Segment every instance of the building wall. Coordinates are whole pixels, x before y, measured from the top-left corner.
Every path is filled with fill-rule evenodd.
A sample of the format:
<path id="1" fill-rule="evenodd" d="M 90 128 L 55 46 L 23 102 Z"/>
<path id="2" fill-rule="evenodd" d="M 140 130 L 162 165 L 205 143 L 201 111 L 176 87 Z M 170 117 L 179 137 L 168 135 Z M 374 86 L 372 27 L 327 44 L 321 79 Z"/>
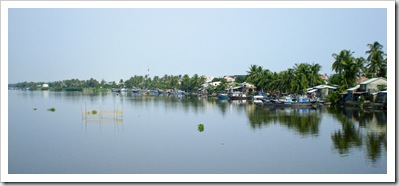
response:
<path id="1" fill-rule="evenodd" d="M 378 88 L 379 85 L 385 85 L 383 84 L 387 85 L 387 81 L 383 79 L 379 79 L 367 85 L 367 92 L 372 93 L 378 92 L 379 91 Z"/>

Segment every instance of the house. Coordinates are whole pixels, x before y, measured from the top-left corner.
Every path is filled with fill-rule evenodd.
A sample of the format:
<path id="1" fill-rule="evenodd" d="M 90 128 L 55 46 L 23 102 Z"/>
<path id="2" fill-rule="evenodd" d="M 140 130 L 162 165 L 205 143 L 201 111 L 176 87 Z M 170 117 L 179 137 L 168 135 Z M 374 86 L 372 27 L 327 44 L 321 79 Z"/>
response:
<path id="1" fill-rule="evenodd" d="M 231 92 L 236 92 L 251 93 L 255 91 L 257 87 L 252 84 L 245 82 L 244 82 L 242 83 L 238 86 L 234 87 L 231 87 L 227 89 L 225 90 Z"/>
<path id="2" fill-rule="evenodd" d="M 225 76 L 222 78 L 226 79 L 227 82 L 235 82 L 235 78 L 230 76 Z"/>
<path id="3" fill-rule="evenodd" d="M 364 75 L 356 77 L 356 82 L 359 84 L 368 80 L 370 80 L 365 76 Z"/>
<path id="4" fill-rule="evenodd" d="M 48 90 L 49 89 L 49 85 L 45 83 L 41 85 L 41 90 Z"/>
<path id="5" fill-rule="evenodd" d="M 204 82 L 208 83 L 211 83 L 214 78 L 215 77 L 210 76 L 208 77 L 206 77 L 206 81 Z"/>
<path id="6" fill-rule="evenodd" d="M 360 82 L 359 92 L 363 92 L 372 93 L 379 92 L 380 89 L 386 88 L 387 82 L 388 81 L 384 78 L 380 77 L 381 78 L 373 78 L 368 80 L 361 83 Z"/>
<path id="7" fill-rule="evenodd" d="M 376 99 L 375 102 L 377 103 L 381 103 L 386 104 L 387 102 L 387 90 L 383 91 L 381 91 L 377 93 Z"/>
<path id="8" fill-rule="evenodd" d="M 338 88 L 334 86 L 324 85 L 319 85 L 312 88 L 307 89 L 307 93 L 311 95 L 313 95 L 321 100 L 327 99 L 326 98 L 330 93 L 335 91 Z M 314 96 L 309 96 L 312 97 Z"/>
<path id="9" fill-rule="evenodd" d="M 326 74 L 320 74 L 320 77 L 324 82 L 325 83 L 327 84 L 329 80 L 329 79 Z"/>
<path id="10" fill-rule="evenodd" d="M 372 94 L 374 94 L 378 92 L 383 89 L 385 89 L 387 85 L 387 80 L 384 78 L 380 77 L 378 78 L 374 78 L 364 81 L 358 85 L 349 89 L 347 89 L 348 93 L 346 100 L 351 101 L 358 101 L 358 99 L 362 96 L 366 99 L 364 100 L 369 100 L 372 98 Z"/>
<path id="11" fill-rule="evenodd" d="M 345 99 L 345 100 L 350 101 L 357 101 L 360 95 L 358 95 L 357 90 L 359 89 L 360 85 L 355 85 L 357 86 L 347 89 L 347 95 Z"/>

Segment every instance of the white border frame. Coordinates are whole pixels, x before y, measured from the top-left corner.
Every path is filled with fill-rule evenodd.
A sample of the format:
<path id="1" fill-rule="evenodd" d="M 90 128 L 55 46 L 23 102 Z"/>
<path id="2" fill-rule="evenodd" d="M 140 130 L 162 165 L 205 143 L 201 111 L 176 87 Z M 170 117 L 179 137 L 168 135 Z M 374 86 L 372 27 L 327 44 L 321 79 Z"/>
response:
<path id="1" fill-rule="evenodd" d="M 395 101 L 390 101 L 388 104 L 387 116 L 388 126 L 387 138 L 388 142 L 387 157 L 387 174 L 273 174 L 163 174 L 51 174 L 8 174 L 8 91 L 8 69 L 8 9 L 11 8 L 387 8 L 387 39 L 388 77 L 389 87 L 388 100 L 395 100 L 395 32 L 395 1 L 279 1 L 251 1 L 247 2 L 241 1 L 117 1 L 113 2 L 109 1 L 7 1 L 1 1 L 1 182 L 395 182 L 395 117 Z"/>

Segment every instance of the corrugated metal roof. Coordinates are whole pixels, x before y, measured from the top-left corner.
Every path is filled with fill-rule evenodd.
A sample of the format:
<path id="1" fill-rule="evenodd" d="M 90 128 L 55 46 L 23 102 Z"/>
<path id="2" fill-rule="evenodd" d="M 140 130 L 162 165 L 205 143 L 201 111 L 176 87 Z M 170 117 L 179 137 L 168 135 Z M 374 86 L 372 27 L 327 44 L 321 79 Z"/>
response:
<path id="1" fill-rule="evenodd" d="M 327 85 L 319 85 L 313 88 L 320 89 L 328 88 L 333 89 L 337 89 L 337 87 L 335 87 Z"/>
<path id="2" fill-rule="evenodd" d="M 307 93 L 312 93 L 318 90 L 316 89 L 311 89 L 313 90 L 308 90 Z"/>
<path id="3" fill-rule="evenodd" d="M 357 86 L 347 89 L 347 91 L 352 91 L 357 89 L 361 86 L 359 85 L 355 85 Z"/>
<path id="4" fill-rule="evenodd" d="M 380 79 L 386 80 L 387 79 L 383 78 L 379 77 L 381 78 L 373 78 L 365 81 L 359 84 L 368 84 Z"/>

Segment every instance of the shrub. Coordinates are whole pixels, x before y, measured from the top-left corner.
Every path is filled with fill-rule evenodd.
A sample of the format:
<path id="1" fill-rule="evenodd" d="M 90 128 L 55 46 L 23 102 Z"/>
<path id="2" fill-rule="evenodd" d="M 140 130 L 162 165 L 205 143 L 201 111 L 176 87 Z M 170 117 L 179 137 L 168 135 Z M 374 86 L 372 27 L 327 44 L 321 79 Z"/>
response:
<path id="1" fill-rule="evenodd" d="M 360 96 L 359 101 L 361 103 L 363 103 L 365 100 L 364 96 L 362 96 L 364 95 Z"/>
<path id="2" fill-rule="evenodd" d="M 337 105 L 339 102 L 340 98 L 340 94 L 336 91 L 337 92 L 334 92 L 328 95 L 326 99 L 327 102 L 331 102 L 332 105 Z"/>

